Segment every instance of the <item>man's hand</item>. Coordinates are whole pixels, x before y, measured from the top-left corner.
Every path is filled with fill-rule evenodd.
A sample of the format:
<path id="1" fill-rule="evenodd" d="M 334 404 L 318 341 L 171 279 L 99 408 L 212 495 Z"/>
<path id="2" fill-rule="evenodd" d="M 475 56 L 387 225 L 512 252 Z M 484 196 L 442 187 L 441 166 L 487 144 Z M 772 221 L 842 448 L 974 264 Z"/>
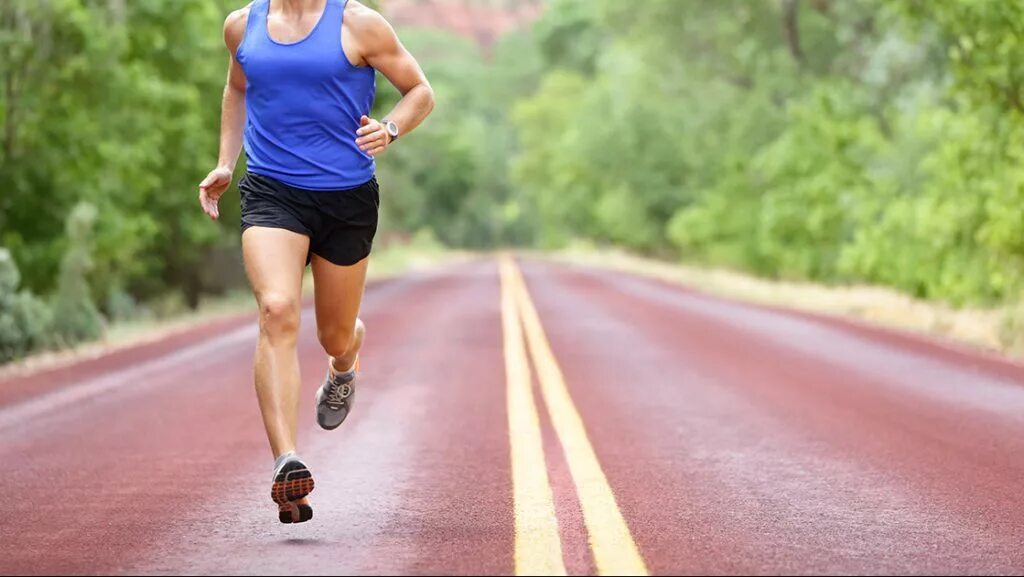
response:
<path id="1" fill-rule="evenodd" d="M 219 218 L 219 208 L 218 203 L 220 198 L 228 188 L 231 183 L 233 175 L 231 170 L 226 167 L 218 167 L 209 173 L 199 186 L 199 201 L 205 213 L 215 220 Z"/>
<path id="2" fill-rule="evenodd" d="M 376 120 L 364 115 L 360 121 L 361 127 L 357 132 L 358 137 L 356 143 L 362 151 L 366 152 L 372 156 L 376 156 L 386 151 L 391 142 L 391 138 L 383 124 Z"/>

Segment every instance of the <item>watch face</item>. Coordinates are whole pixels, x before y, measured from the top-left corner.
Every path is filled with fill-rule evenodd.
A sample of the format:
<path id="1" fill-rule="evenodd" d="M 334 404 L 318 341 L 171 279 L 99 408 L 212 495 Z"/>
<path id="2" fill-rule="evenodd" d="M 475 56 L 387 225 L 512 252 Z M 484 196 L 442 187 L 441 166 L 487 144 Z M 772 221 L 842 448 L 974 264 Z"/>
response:
<path id="1" fill-rule="evenodd" d="M 393 138 L 398 136 L 399 131 L 396 123 L 392 121 L 388 121 L 385 126 L 387 131 Z"/>

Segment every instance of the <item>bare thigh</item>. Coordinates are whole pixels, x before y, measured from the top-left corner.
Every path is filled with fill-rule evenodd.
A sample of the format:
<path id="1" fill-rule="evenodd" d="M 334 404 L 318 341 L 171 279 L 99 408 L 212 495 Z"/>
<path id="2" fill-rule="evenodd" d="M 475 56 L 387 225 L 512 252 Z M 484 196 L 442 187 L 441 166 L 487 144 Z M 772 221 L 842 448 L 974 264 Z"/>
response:
<path id="1" fill-rule="evenodd" d="M 242 234 L 243 255 L 247 274 L 264 317 L 268 312 L 277 314 L 288 313 L 298 314 L 301 306 L 302 281 L 309 244 L 309 237 L 282 229 L 259 227 L 251 227 Z"/>
<path id="2" fill-rule="evenodd" d="M 333 343 L 347 346 L 353 335 L 361 304 L 364 288 L 369 257 L 351 266 L 336 265 L 314 254 L 312 262 L 315 292 L 316 320 L 321 342 L 327 349 Z M 338 351 L 328 351 L 334 354 Z"/>

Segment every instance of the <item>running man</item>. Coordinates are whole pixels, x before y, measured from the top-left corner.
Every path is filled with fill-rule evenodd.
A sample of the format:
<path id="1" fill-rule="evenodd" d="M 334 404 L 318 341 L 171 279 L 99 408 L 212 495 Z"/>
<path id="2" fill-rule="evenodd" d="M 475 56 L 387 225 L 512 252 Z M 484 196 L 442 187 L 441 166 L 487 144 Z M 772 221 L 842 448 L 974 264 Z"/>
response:
<path id="1" fill-rule="evenodd" d="M 433 92 L 421 69 L 382 15 L 354 0 L 257 0 L 227 17 L 223 34 L 231 59 L 223 100 L 219 163 L 199 186 L 199 204 L 213 220 L 219 217 L 218 201 L 228 188 L 243 143 L 249 170 L 240 182 L 243 260 L 260 310 L 260 332 L 254 362 L 256 394 L 275 461 L 272 492 L 282 523 L 301 523 L 313 518 L 308 496 L 314 489 L 312 473 L 296 453 L 300 374 L 297 352 L 303 272 L 311 264 L 315 286 L 315 311 L 319 340 L 328 358 L 327 375 L 315 398 L 318 425 L 331 431 L 341 425 L 351 411 L 357 378 L 358 356 L 366 331 L 359 314 L 370 250 L 377 228 L 379 199 L 374 160 L 397 139 L 416 128 L 434 108 Z M 376 91 L 375 72 L 380 71 L 404 96 L 384 120 L 369 118 Z"/>

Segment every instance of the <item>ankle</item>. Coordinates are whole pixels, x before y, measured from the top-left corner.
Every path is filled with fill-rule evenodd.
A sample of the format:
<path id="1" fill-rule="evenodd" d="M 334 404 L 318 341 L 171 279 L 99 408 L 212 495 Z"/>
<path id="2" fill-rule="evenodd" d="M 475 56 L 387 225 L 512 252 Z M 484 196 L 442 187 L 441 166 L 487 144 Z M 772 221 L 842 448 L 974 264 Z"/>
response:
<path id="1" fill-rule="evenodd" d="M 332 370 L 334 374 L 343 374 L 351 372 L 355 367 L 357 363 L 358 357 L 351 359 L 346 359 L 338 357 L 331 357 L 330 364 Z"/>
<path id="2" fill-rule="evenodd" d="M 282 465 L 290 459 L 296 456 L 295 450 L 291 450 L 283 453 L 275 459 L 274 469 L 277 470 Z"/>

